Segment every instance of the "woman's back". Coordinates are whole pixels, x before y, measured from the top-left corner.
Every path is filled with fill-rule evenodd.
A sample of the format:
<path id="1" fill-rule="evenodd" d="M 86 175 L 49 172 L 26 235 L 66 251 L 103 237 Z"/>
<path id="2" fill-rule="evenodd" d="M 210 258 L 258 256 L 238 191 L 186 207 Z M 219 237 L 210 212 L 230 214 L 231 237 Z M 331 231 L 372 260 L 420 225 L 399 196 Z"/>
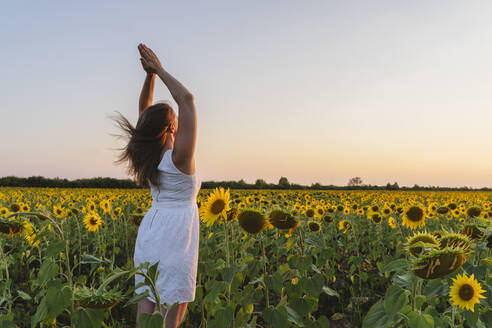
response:
<path id="1" fill-rule="evenodd" d="M 168 149 L 164 154 L 162 159 L 158 166 L 160 187 L 150 184 L 152 199 L 152 204 L 172 205 L 176 205 L 180 206 L 196 204 L 196 198 L 200 188 L 201 182 L 196 173 L 192 175 L 189 175 L 182 172 L 176 167 L 172 160 L 172 149 Z"/>

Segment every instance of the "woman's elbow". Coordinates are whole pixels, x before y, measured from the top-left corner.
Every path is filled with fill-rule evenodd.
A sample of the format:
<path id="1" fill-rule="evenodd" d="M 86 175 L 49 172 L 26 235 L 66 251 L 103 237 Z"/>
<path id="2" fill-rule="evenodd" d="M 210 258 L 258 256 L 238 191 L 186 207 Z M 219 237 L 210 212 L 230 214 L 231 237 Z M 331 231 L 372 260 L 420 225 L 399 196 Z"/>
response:
<path id="1" fill-rule="evenodd" d="M 180 101 L 181 102 L 185 104 L 193 103 L 194 102 L 194 98 L 193 94 L 189 93 L 185 93 L 183 96 L 179 97 L 181 98 Z"/>

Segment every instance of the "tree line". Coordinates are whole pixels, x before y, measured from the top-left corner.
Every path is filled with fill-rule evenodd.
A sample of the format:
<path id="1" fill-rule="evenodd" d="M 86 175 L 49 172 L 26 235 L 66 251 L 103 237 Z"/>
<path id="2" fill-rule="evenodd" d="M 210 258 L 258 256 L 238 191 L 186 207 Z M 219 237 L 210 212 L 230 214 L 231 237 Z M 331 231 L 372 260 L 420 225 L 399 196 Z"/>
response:
<path id="1" fill-rule="evenodd" d="M 420 186 L 416 184 L 412 187 L 400 186 L 395 182 L 380 186 L 376 185 L 364 184 L 360 177 L 355 177 L 350 179 L 346 186 L 324 185 L 318 183 L 314 183 L 309 186 L 294 183 L 290 183 L 286 177 L 281 177 L 277 184 L 273 183 L 268 183 L 262 179 L 257 179 L 254 184 L 247 183 L 242 179 L 238 181 L 203 181 L 201 185 L 201 189 L 210 189 L 220 187 L 235 189 L 273 189 L 284 190 L 288 189 L 301 190 L 410 190 L 415 191 L 419 190 L 440 191 L 492 191 L 492 188 L 485 187 L 481 188 L 473 188 L 465 186 L 460 187 Z M 142 189 L 142 186 L 138 186 L 134 180 L 130 179 L 119 179 L 107 177 L 100 177 L 70 180 L 59 178 L 46 178 L 42 176 L 33 176 L 25 178 L 13 176 L 0 177 L 0 186 L 7 187 L 42 187 L 65 188 L 109 188 Z"/>

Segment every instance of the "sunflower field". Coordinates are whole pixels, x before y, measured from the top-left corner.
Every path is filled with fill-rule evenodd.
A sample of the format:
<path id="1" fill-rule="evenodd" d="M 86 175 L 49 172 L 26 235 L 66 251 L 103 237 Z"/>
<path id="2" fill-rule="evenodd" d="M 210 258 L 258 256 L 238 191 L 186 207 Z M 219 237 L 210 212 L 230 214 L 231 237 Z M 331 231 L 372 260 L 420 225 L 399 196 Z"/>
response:
<path id="1" fill-rule="evenodd" d="M 480 192 L 230 190 L 201 190 L 197 200 L 201 218 L 199 261 L 195 302 L 189 303 L 182 327 L 282 327 L 492 327 L 492 220 L 492 192 Z M 137 302 L 149 294 L 135 294 L 134 275 L 142 275 L 156 297 L 157 291 L 153 287 L 159 273 L 156 264 L 147 262 L 138 267 L 133 266 L 134 245 L 140 222 L 152 203 L 150 190 L 29 188 L 0 188 L 0 327 L 135 327 Z M 163 319 L 160 313 L 140 316 L 139 327 L 163 327 Z"/>

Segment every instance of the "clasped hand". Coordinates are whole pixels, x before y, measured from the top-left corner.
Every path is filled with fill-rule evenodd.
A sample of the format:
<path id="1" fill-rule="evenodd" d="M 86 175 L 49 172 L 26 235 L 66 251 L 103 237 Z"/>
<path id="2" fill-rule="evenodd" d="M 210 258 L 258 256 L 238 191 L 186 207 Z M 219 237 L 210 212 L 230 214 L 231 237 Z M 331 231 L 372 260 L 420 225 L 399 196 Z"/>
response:
<path id="1" fill-rule="evenodd" d="M 157 73 L 158 70 L 163 68 L 159 59 L 151 49 L 144 45 L 145 44 L 140 43 L 138 46 L 138 50 L 139 50 L 141 56 L 140 60 L 143 68 L 148 74 Z"/>

